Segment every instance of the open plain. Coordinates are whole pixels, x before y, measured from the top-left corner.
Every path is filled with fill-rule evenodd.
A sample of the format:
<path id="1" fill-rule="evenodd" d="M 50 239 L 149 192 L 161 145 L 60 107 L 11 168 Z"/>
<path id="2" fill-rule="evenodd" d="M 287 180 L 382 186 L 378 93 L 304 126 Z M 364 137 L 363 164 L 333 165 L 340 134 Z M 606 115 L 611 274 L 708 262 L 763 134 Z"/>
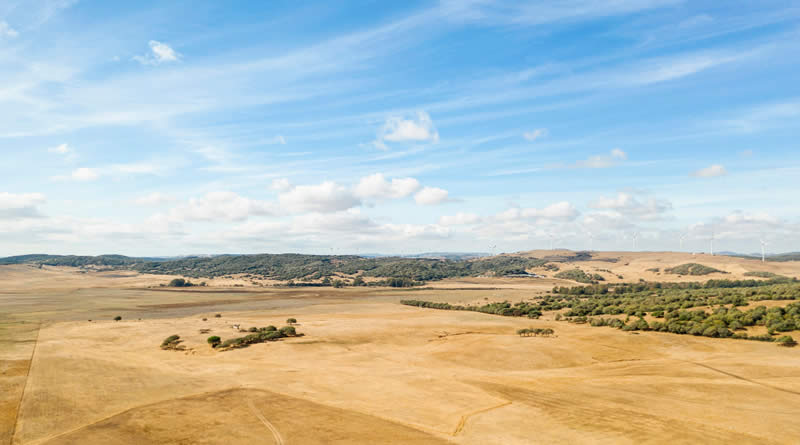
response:
<path id="1" fill-rule="evenodd" d="M 433 282 L 423 289 L 209 287 L 178 290 L 156 287 L 172 278 L 131 272 L 88 272 L 70 268 L 39 268 L 17 265 L 0 267 L 0 444 L 129 444 L 152 443 L 199 444 L 248 443 L 270 444 L 358 443 L 487 444 L 577 443 L 596 444 L 687 443 L 791 444 L 800 443 L 800 348 L 782 348 L 770 343 L 651 332 L 631 332 L 556 321 L 552 312 L 536 320 L 463 311 L 433 310 L 400 305 L 407 298 L 463 304 L 532 298 L 566 281 L 553 278 L 469 278 Z M 798 262 L 766 263 L 738 258 L 644 253 L 619 255 L 617 262 L 591 261 L 578 265 L 587 271 L 607 270 L 628 280 L 690 280 L 686 277 L 655 277 L 649 270 L 695 261 L 727 271 L 735 279 L 750 271 L 770 271 L 790 277 L 800 276 Z M 293 316 L 303 336 L 221 352 L 205 343 L 209 334 L 227 338 L 239 336 L 233 326 L 283 326 Z M 553 337 L 519 337 L 517 328 L 554 328 Z M 160 341 L 173 334 L 181 335 L 183 350 L 161 350 Z"/>

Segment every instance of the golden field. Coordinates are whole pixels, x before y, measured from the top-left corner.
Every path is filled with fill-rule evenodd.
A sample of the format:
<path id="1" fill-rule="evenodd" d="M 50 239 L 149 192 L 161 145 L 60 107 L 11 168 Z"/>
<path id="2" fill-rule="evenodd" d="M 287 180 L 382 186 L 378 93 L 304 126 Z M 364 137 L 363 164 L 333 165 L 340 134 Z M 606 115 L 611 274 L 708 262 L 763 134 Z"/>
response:
<path id="1" fill-rule="evenodd" d="M 570 282 L 554 279 L 471 278 L 430 283 L 426 289 L 226 287 L 232 283 L 210 281 L 211 287 L 175 290 L 157 287 L 172 277 L 140 275 L 132 272 L 83 272 L 72 269 L 1 266 L 0 281 L 0 444 L 225 444 L 229 443 L 324 444 L 336 443 L 577 444 L 706 443 L 800 444 L 800 348 L 779 348 L 773 344 L 647 332 L 633 333 L 554 321 L 551 313 L 537 320 L 464 312 L 421 309 L 398 304 L 404 298 L 465 303 L 525 299 Z M 716 277 L 680 277 L 646 271 L 695 261 L 729 272 L 724 278 L 741 278 L 746 271 L 765 271 L 800 277 L 798 262 L 764 264 L 753 260 L 672 253 L 607 253 L 600 257 L 617 258 L 615 263 L 596 260 L 565 265 L 608 275 L 608 281 L 636 281 L 703 280 Z M 231 326 L 282 326 L 291 316 L 304 336 L 222 352 L 206 345 L 208 335 L 240 336 Z M 555 337 L 518 337 L 517 328 L 554 328 Z M 181 335 L 186 351 L 161 350 L 158 345 L 171 334 Z"/>

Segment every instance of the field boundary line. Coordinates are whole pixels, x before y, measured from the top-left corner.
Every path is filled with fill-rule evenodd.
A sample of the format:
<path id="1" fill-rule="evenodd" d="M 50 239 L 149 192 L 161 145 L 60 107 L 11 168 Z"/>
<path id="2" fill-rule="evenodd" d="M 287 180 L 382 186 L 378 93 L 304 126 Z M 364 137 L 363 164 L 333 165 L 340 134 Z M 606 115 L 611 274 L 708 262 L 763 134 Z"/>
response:
<path id="1" fill-rule="evenodd" d="M 41 321 L 40 319 L 37 329 L 36 338 L 35 338 L 27 371 L 25 381 L 20 399 L 18 403 L 13 425 L 9 441 L 9 445 L 13 445 L 20 413 L 30 377 L 31 370 L 33 366 L 33 363 L 41 329 Z"/>

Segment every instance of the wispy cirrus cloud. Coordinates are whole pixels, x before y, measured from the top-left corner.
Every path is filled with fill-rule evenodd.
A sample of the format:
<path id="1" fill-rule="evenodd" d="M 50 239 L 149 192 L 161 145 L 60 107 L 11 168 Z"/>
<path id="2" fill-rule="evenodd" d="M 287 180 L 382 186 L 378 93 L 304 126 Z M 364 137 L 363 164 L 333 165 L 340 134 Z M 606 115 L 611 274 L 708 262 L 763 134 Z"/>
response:
<path id="1" fill-rule="evenodd" d="M 695 171 L 691 173 L 691 176 L 701 178 L 708 178 L 724 176 L 728 173 L 725 167 L 719 164 L 714 164 L 704 168 Z"/>

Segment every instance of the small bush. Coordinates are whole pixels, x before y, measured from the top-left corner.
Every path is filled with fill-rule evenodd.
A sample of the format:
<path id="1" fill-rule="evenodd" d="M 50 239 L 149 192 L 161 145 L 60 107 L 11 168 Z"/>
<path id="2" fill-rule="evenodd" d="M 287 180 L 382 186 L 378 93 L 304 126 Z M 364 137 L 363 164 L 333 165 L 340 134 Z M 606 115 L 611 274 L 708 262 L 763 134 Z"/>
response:
<path id="1" fill-rule="evenodd" d="M 215 318 L 221 318 L 222 316 L 221 314 L 217 313 L 216 315 L 215 313 Z"/>
<path id="2" fill-rule="evenodd" d="M 115 316 L 114 319 L 114 321 L 121 321 L 122 319 L 122 317 L 120 316 Z"/>
<path id="3" fill-rule="evenodd" d="M 178 345 L 181 341 L 179 335 L 172 335 L 163 340 L 164 341 L 160 344 L 161 349 L 177 349 Z"/>
<path id="4" fill-rule="evenodd" d="M 295 318 L 288 318 L 286 321 L 287 324 L 292 325 L 298 322 L 297 321 Z"/>
<path id="5" fill-rule="evenodd" d="M 788 347 L 793 347 L 797 345 L 797 343 L 791 336 L 785 335 L 776 339 L 775 341 L 779 346 Z"/>

